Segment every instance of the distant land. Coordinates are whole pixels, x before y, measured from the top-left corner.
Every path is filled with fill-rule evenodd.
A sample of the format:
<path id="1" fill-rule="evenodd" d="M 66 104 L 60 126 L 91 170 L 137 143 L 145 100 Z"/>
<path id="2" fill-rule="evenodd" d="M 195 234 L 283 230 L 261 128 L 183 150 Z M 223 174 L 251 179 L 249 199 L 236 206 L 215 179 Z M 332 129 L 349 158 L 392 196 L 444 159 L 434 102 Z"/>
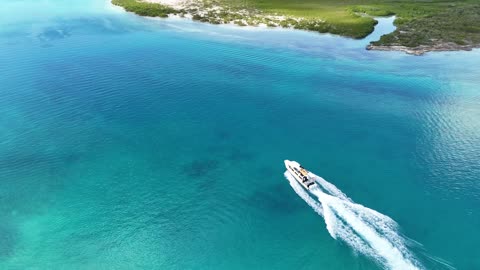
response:
<path id="1" fill-rule="evenodd" d="M 396 15 L 395 24 L 397 28 L 394 32 L 383 36 L 377 41 L 371 42 L 366 48 L 373 50 L 394 50 L 419 55 L 429 51 L 440 51 L 469 50 L 480 46 L 480 2 L 472 0 L 449 1 L 441 0 L 418 1 L 410 0 L 399 1 L 387 0 L 217 0 L 112 0 L 113 4 L 124 7 L 128 11 L 144 16 L 157 17 L 166 17 L 170 14 L 191 18 L 198 21 L 216 24 L 227 24 L 231 23 L 241 26 L 258 26 L 281 27 L 308 30 L 323 33 L 329 33 L 357 39 L 363 38 L 372 33 L 377 22 L 373 17 Z"/>

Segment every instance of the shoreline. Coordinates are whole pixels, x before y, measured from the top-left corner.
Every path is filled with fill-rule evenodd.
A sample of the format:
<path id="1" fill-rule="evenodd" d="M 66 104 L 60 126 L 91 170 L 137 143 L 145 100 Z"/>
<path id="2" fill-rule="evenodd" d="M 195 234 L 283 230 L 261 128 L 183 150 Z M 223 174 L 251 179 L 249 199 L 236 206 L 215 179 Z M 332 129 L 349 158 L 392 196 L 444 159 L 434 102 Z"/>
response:
<path id="1" fill-rule="evenodd" d="M 141 17 L 154 18 L 160 18 L 177 17 L 205 23 L 220 25 L 233 25 L 243 27 L 251 27 L 269 29 L 282 29 L 301 30 L 325 34 L 337 35 L 341 37 L 362 40 L 374 33 L 379 18 L 389 16 L 371 16 L 366 13 L 362 13 L 362 17 L 368 18 L 373 22 L 368 32 L 356 33 L 353 34 L 340 31 L 327 21 L 319 18 L 306 18 L 298 16 L 285 15 L 265 12 L 256 8 L 248 8 L 236 6 L 230 6 L 222 2 L 207 0 L 111 0 L 107 1 L 113 6 L 122 8 L 124 11 L 131 12 Z M 459 44 L 452 42 L 437 40 L 438 44 L 427 45 L 407 46 L 390 42 L 382 42 L 385 37 L 390 37 L 396 35 L 397 30 L 383 34 L 379 40 L 369 42 L 365 49 L 376 51 L 392 51 L 403 52 L 410 55 L 420 56 L 430 52 L 463 51 L 470 51 L 475 48 L 479 48 L 480 44 Z M 406 31 L 399 31 L 401 34 Z"/>
<path id="2" fill-rule="evenodd" d="M 174 15 L 189 18 L 196 21 L 204 22 L 214 24 L 234 24 L 240 26 L 250 26 L 255 27 L 262 26 L 276 28 L 281 28 L 305 30 L 321 33 L 328 33 L 354 39 L 362 39 L 371 34 L 374 30 L 375 26 L 378 22 L 371 17 L 358 16 L 367 26 L 360 31 L 355 31 L 350 28 L 342 28 L 324 19 L 317 17 L 305 17 L 265 11 L 257 8 L 238 5 L 232 5 L 214 0 L 144 0 L 140 1 L 134 0 L 111 0 L 112 4 L 122 7 L 128 12 L 132 12 L 140 16 L 147 17 L 156 17 L 165 18 Z"/>
<path id="3" fill-rule="evenodd" d="M 452 43 L 443 43 L 429 46 L 427 45 L 423 45 L 415 47 L 410 47 L 398 45 L 387 46 L 381 45 L 374 45 L 370 44 L 366 46 L 366 50 L 379 51 L 395 51 L 404 52 L 410 55 L 420 56 L 424 55 L 429 52 L 438 52 L 461 51 L 471 51 L 476 48 L 479 48 L 480 46 L 466 45 L 460 45 Z"/>

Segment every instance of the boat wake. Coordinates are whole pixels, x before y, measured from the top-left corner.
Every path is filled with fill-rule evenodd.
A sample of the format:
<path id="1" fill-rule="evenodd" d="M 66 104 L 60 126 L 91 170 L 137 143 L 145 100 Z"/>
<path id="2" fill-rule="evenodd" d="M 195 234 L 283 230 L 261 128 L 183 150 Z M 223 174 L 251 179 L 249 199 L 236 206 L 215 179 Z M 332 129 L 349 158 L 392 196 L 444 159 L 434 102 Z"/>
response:
<path id="1" fill-rule="evenodd" d="M 310 177 L 314 178 L 318 185 L 310 190 L 311 194 L 317 197 L 316 199 L 309 195 L 291 175 L 291 174 L 285 171 L 285 176 L 296 193 L 310 206 L 320 215 L 324 218 L 328 232 L 335 239 L 341 240 L 351 247 L 354 251 L 365 255 L 373 259 L 379 264 L 385 268 L 394 270 L 399 269 L 403 270 L 412 269 L 423 269 L 422 265 L 409 250 L 406 244 L 408 240 L 399 235 L 397 223 L 390 218 L 376 211 L 355 203 L 334 185 L 320 177 L 310 173 Z"/>

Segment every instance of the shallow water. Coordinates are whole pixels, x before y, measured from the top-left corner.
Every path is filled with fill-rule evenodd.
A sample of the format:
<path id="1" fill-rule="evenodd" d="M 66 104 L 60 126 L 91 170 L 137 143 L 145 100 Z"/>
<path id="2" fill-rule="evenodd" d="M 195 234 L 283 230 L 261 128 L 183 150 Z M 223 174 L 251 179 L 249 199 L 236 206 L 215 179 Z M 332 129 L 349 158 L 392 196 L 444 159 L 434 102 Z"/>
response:
<path id="1" fill-rule="evenodd" d="M 480 51 L 439 53 L 418 57 L 392 52 L 371 52 L 363 49 L 368 42 L 300 31 L 234 28 L 230 26 L 216 26 L 175 19 L 149 20 L 125 13 L 100 0 L 78 1 L 45 0 L 41 1 L 1 1 L 0 23 L 0 269 L 133 269 L 377 269 L 381 266 L 330 235 L 323 220 L 297 196 L 283 176 L 283 159 L 297 160 L 335 185 L 356 202 L 387 215 L 399 224 L 398 233 L 412 240 L 409 249 L 426 269 L 441 269 L 443 260 L 459 269 L 479 269 L 480 213 L 480 73 L 478 66 Z M 388 24 L 380 24 L 389 32 Z"/>

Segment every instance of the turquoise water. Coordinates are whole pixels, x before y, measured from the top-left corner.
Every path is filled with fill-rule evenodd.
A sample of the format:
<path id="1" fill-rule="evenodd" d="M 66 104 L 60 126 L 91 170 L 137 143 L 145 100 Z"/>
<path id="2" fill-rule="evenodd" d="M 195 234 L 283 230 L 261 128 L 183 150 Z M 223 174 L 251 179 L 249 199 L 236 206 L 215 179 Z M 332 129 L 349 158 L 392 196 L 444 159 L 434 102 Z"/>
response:
<path id="1" fill-rule="evenodd" d="M 421 58 L 392 52 L 370 52 L 363 49 L 368 40 L 355 41 L 333 36 L 297 31 L 250 29 L 200 24 L 176 19 L 147 20 L 122 12 L 102 0 L 74 1 L 47 0 L 43 1 L 1 1 L 0 28 L 0 269 L 381 269 L 386 265 L 328 233 L 325 220 L 296 194 L 284 176 L 283 159 L 296 160 L 334 185 L 354 201 L 391 218 L 398 223 L 395 233 L 404 238 L 410 254 L 426 269 L 445 269 L 447 264 L 459 269 L 480 269 L 480 132 L 480 51 L 429 54 Z M 391 31 L 390 18 L 379 26 L 386 32 Z"/>

